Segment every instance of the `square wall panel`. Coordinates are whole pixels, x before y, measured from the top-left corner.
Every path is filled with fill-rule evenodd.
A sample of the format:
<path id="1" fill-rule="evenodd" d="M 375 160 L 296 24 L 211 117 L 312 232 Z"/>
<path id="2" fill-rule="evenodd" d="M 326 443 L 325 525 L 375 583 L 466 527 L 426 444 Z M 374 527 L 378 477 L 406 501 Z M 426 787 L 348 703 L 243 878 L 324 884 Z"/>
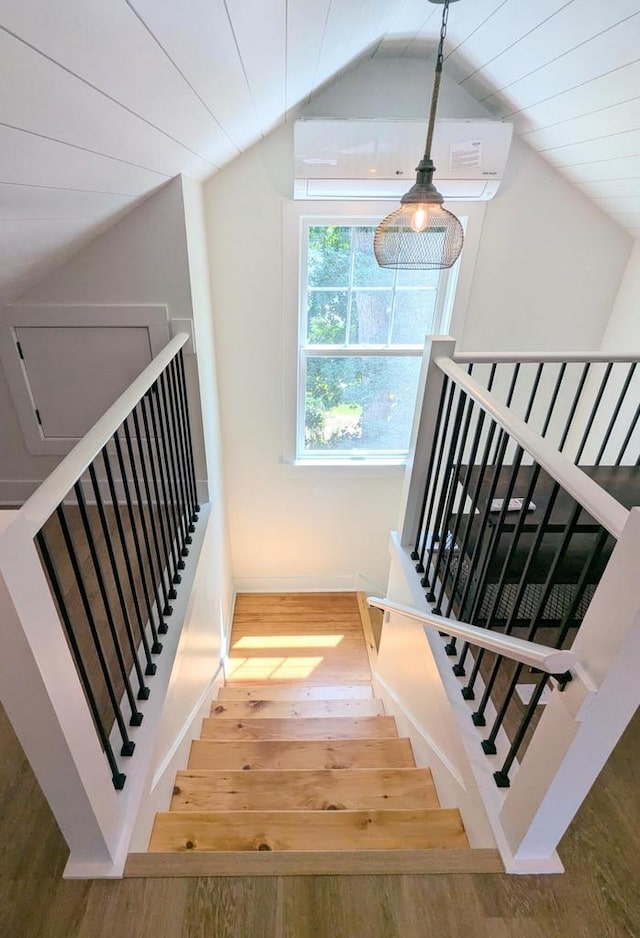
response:
<path id="1" fill-rule="evenodd" d="M 149 363 L 152 358 L 148 329 L 143 327 L 19 327 L 15 331 L 22 353 L 25 379 L 35 408 L 38 413 L 44 439 L 69 439 L 75 441 L 81 439 Z"/>

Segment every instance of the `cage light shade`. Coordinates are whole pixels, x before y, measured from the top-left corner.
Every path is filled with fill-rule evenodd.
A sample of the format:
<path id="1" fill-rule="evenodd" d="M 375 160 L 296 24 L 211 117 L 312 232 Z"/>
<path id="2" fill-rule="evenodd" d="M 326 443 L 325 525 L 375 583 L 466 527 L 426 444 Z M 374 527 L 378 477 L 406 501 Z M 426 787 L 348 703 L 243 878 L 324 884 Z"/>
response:
<path id="1" fill-rule="evenodd" d="M 399 209 L 387 216 L 377 227 L 374 238 L 374 254 L 380 267 L 400 269 L 443 269 L 452 267 L 460 255 L 465 235 L 459 219 L 437 202 L 413 202 L 402 203 Z"/>

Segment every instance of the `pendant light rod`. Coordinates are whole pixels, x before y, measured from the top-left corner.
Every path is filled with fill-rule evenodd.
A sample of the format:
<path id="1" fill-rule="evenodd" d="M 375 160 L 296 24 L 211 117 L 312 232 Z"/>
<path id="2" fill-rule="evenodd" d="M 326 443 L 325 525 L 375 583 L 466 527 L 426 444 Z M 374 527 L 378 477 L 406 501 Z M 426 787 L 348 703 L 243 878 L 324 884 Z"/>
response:
<path id="1" fill-rule="evenodd" d="M 431 159 L 431 152 L 440 87 L 444 58 L 443 54 L 445 37 L 447 32 L 449 5 L 450 0 L 444 0 L 440 37 L 436 62 L 433 88 L 432 93 L 425 149 L 423 160 L 426 161 Z"/>

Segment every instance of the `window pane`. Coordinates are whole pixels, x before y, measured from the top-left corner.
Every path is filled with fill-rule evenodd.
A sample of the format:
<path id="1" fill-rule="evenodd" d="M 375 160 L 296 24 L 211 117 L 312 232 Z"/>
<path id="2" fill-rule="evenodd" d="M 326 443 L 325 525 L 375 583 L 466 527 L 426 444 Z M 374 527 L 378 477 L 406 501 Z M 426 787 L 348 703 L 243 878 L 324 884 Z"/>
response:
<path id="1" fill-rule="evenodd" d="M 339 291 L 310 291 L 308 295 L 308 343 L 312 345 L 325 344 L 346 344 L 346 332 L 348 293 L 345 289 Z"/>
<path id="2" fill-rule="evenodd" d="M 429 270 L 421 270 L 399 270 L 397 283 L 398 287 L 404 287 L 408 286 L 435 289 L 438 287 L 441 274 L 440 270 L 435 269 Z"/>
<path id="3" fill-rule="evenodd" d="M 366 290 L 358 290 L 352 292 L 351 318 L 349 340 L 349 344 L 388 344 L 393 295 L 391 290 L 370 291 Z"/>
<path id="4" fill-rule="evenodd" d="M 397 292 L 392 333 L 392 342 L 399 344 L 423 344 L 426 335 L 432 333 L 437 295 L 435 291 L 406 290 Z"/>
<path id="5" fill-rule="evenodd" d="M 308 282 L 309 286 L 347 287 L 349 283 L 351 256 L 351 229 L 347 227 L 335 226 L 313 226 L 308 229 Z"/>
<path id="6" fill-rule="evenodd" d="M 373 250 L 374 227 L 354 227 L 353 231 L 354 251 L 354 263 L 353 280 L 354 286 L 385 286 L 392 288 L 395 281 L 395 271 L 391 269 L 379 268 Z"/>
<path id="7" fill-rule="evenodd" d="M 308 357 L 305 403 L 305 434 L 304 449 L 307 454 L 336 451 L 343 454 L 347 451 L 403 454 L 407 452 L 421 362 L 420 357 L 351 356 L 345 357 Z"/>

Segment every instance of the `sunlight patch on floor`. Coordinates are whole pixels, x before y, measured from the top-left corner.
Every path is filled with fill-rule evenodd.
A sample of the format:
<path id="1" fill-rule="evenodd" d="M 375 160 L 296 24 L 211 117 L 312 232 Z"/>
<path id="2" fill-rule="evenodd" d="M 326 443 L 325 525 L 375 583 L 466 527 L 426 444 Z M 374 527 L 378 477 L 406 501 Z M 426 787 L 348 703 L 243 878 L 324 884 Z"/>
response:
<path id="1" fill-rule="evenodd" d="M 275 657 L 271 658 L 260 657 L 256 658 L 229 658 L 227 664 L 226 679 L 239 681 L 258 682 L 270 680 L 299 680 L 309 677 L 320 664 L 324 661 L 324 657 Z"/>
<path id="2" fill-rule="evenodd" d="M 276 635 L 244 636 L 233 644 L 233 649 L 282 649 L 336 647 L 343 639 L 345 635 L 321 634 L 315 635 Z"/>

